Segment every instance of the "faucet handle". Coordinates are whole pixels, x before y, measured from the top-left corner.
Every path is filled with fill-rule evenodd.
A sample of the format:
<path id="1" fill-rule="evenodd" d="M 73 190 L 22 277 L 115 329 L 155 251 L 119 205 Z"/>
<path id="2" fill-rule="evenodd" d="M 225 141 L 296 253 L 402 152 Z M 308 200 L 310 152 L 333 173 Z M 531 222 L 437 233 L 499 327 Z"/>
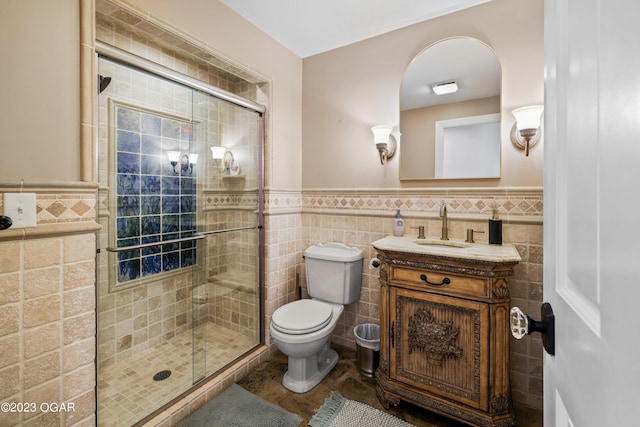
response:
<path id="1" fill-rule="evenodd" d="M 467 238 L 466 238 L 465 242 L 470 243 L 474 243 L 474 232 L 477 233 L 484 233 L 484 231 L 474 230 L 470 228 L 469 227 L 466 231 Z"/>
<path id="2" fill-rule="evenodd" d="M 424 226 L 418 226 L 414 227 L 411 227 L 409 228 L 418 229 L 418 239 L 425 239 L 424 228 Z"/>

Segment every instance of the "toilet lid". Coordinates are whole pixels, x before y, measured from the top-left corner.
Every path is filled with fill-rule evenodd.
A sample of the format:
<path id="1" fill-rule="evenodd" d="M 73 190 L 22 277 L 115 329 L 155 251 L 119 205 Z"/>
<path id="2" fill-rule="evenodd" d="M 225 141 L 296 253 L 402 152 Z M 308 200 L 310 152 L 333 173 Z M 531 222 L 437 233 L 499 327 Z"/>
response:
<path id="1" fill-rule="evenodd" d="M 330 305 L 319 301 L 308 299 L 302 299 L 286 304 L 275 311 L 272 317 L 272 324 L 275 329 L 281 332 L 296 335 L 310 333 L 319 330 L 328 324 L 332 318 L 333 310 Z"/>

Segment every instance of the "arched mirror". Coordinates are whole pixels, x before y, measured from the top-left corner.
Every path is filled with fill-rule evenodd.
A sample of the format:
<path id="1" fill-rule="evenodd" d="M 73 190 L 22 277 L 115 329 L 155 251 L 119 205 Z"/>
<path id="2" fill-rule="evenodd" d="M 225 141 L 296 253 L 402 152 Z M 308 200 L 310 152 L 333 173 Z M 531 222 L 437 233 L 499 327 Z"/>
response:
<path id="1" fill-rule="evenodd" d="M 400 89 L 400 159 L 399 172 L 401 180 L 500 178 L 500 151 L 501 71 L 499 62 L 491 48 L 479 41 L 471 38 L 450 38 L 431 45 L 415 57 L 406 70 Z M 446 93 L 438 95 L 441 90 Z"/>

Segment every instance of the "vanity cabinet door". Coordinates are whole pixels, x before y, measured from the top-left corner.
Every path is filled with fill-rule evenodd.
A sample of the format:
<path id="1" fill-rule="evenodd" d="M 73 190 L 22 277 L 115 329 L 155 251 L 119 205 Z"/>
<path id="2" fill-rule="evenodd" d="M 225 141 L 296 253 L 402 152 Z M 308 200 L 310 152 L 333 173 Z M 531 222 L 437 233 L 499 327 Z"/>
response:
<path id="1" fill-rule="evenodd" d="M 389 374 L 392 379 L 429 393 L 453 400 L 483 411 L 489 410 L 488 384 L 489 374 L 489 325 L 490 305 L 486 303 L 441 295 L 398 288 L 391 286 L 389 302 L 390 312 L 389 360 L 390 370 Z"/>

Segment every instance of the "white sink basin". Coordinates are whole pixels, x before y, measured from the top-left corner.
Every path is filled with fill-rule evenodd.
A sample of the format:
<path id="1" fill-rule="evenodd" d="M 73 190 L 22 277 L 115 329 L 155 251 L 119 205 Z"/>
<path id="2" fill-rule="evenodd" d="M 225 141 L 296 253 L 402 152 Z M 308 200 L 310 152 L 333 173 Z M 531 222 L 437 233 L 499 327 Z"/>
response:
<path id="1" fill-rule="evenodd" d="M 471 246 L 471 243 L 466 243 L 466 242 L 446 240 L 432 239 L 416 239 L 412 242 L 419 245 L 424 245 L 443 246 L 455 248 L 466 248 Z"/>

